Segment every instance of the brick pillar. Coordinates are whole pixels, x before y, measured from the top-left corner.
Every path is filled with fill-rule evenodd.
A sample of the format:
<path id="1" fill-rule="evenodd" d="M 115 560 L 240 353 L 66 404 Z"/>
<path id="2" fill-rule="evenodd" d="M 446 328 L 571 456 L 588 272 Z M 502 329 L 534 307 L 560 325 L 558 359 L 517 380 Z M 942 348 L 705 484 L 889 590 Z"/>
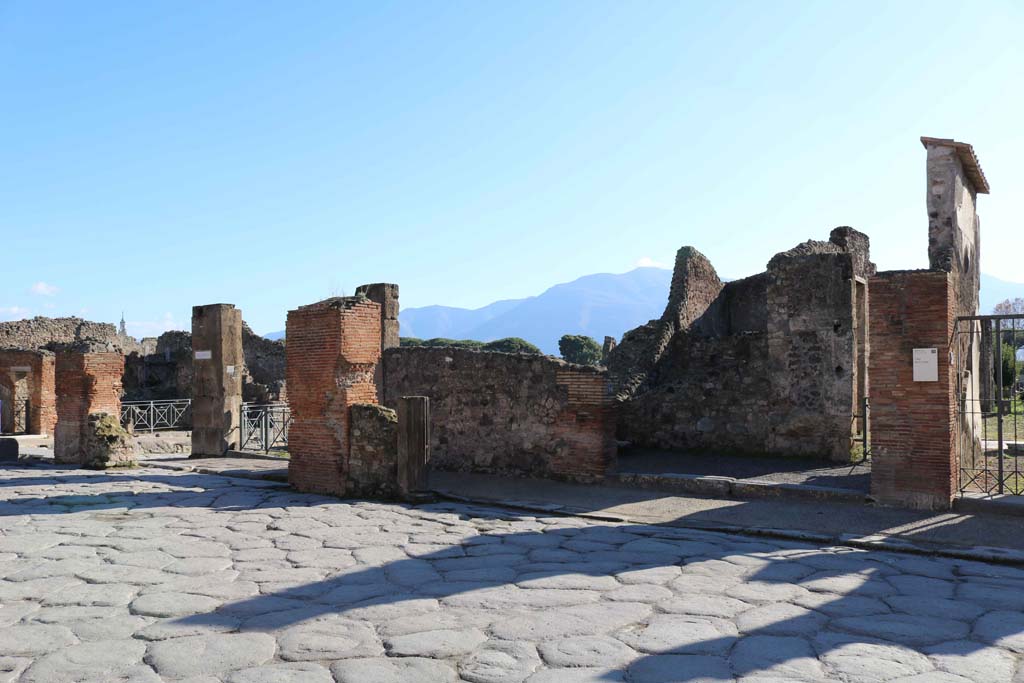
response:
<path id="1" fill-rule="evenodd" d="M 82 463 L 84 459 L 82 447 L 84 434 L 90 414 L 105 412 L 120 418 L 121 404 L 122 379 L 124 372 L 124 356 L 119 352 L 107 350 L 103 347 L 87 343 L 70 347 L 57 353 L 55 365 L 57 423 L 55 428 L 54 447 L 55 461 L 63 463 Z"/>
<path id="2" fill-rule="evenodd" d="M 566 391 L 567 403 L 555 418 L 553 434 L 559 446 L 558 454 L 550 459 L 549 470 L 555 477 L 576 481 L 600 481 L 615 464 L 617 455 L 617 444 L 615 438 L 616 416 L 611 390 L 606 373 L 593 368 L 572 367 L 567 364 L 556 372 L 557 384 Z"/>
<path id="3" fill-rule="evenodd" d="M 350 441 L 350 406 L 357 403 L 378 403 L 374 376 L 381 354 L 381 306 L 362 296 L 335 298 L 289 311 L 286 329 L 286 357 L 288 397 L 292 420 L 289 430 L 289 482 L 299 491 L 345 495 Z"/>
<path id="4" fill-rule="evenodd" d="M 948 509 L 956 492 L 958 469 L 955 459 L 955 369 L 950 360 L 950 345 L 955 323 L 956 299 L 952 275 L 939 271 L 896 271 L 881 273 L 871 279 L 869 375 L 871 379 L 871 407 L 872 495 L 879 503 L 923 509 Z M 938 381 L 914 381 L 914 349 L 937 349 Z"/>
<path id="5" fill-rule="evenodd" d="M 242 312 L 230 304 L 212 304 L 193 307 L 192 320 L 193 379 L 192 384 L 192 457 L 223 456 L 228 450 L 240 447 L 240 417 L 242 397 L 242 377 L 244 369 L 244 357 L 242 349 Z"/>
<path id="6" fill-rule="evenodd" d="M 429 398 L 420 396 L 399 397 L 397 407 L 398 428 L 397 449 L 397 474 L 399 491 L 404 497 L 428 491 L 427 475 L 430 451 L 430 413 Z"/>
<path id="7" fill-rule="evenodd" d="M 363 296 L 380 305 L 381 309 L 381 355 L 385 350 L 400 346 L 399 315 L 399 288 L 398 284 L 382 283 L 360 285 L 356 290 L 356 296 Z M 375 381 L 378 397 L 383 400 L 384 394 L 384 363 L 379 363 L 375 372 Z"/>

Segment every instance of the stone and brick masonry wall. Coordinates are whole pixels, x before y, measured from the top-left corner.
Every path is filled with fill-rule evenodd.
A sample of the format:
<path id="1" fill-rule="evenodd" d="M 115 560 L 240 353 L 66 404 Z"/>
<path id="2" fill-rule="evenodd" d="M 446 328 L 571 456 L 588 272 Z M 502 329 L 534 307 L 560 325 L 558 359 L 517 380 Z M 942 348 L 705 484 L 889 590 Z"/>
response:
<path id="1" fill-rule="evenodd" d="M 594 368 L 572 365 L 550 357 L 526 354 L 508 354 L 449 348 L 404 347 L 384 351 L 385 404 L 393 408 L 400 396 L 429 396 L 431 409 L 431 468 L 446 470 L 483 472 L 591 482 L 602 478 L 615 459 L 614 414 L 607 372 Z"/>
<path id="2" fill-rule="evenodd" d="M 83 441 L 90 414 L 103 412 L 120 417 L 122 378 L 124 371 L 124 355 L 115 351 L 88 351 L 64 350 L 57 353 L 55 366 L 57 423 L 55 431 L 54 457 L 58 462 L 81 463 L 83 455 Z"/>
<path id="3" fill-rule="evenodd" d="M 955 371 L 950 361 L 950 344 L 955 322 L 956 298 L 953 280 L 949 273 L 938 271 L 896 271 L 880 273 L 871 279 L 870 336 L 872 494 L 878 502 L 925 509 L 949 508 L 956 489 L 958 469 L 955 459 L 954 394 Z M 914 348 L 937 348 L 938 382 L 913 382 L 913 352 Z"/>
<path id="4" fill-rule="evenodd" d="M 29 368 L 27 379 L 29 393 L 28 397 L 30 409 L 28 429 L 29 434 L 53 434 L 57 420 L 55 384 L 55 355 L 50 351 L 30 351 L 0 350 L 0 383 L 7 385 L 12 395 L 16 392 L 11 375 L 12 368 Z"/>
<path id="5" fill-rule="evenodd" d="M 381 310 L 379 305 L 363 297 L 345 297 L 331 299 L 290 311 L 287 320 L 287 372 L 288 398 L 292 419 L 289 431 L 289 481 L 297 490 L 340 495 L 348 494 L 351 405 L 378 402 L 373 373 L 380 358 L 381 334 Z"/>

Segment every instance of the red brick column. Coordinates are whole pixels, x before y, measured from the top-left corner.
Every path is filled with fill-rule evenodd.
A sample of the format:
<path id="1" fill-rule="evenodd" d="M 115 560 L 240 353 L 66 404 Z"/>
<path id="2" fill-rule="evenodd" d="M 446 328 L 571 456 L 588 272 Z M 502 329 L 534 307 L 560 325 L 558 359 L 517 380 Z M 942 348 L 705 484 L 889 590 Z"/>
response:
<path id="1" fill-rule="evenodd" d="M 556 418 L 554 428 L 555 436 L 564 444 L 550 464 L 551 473 L 559 477 L 577 481 L 600 481 L 614 464 L 616 453 L 615 429 L 616 421 L 610 385 L 606 373 L 580 368 L 565 368 L 557 371 L 557 384 L 568 391 L 568 403 Z"/>
<path id="2" fill-rule="evenodd" d="M 73 463 L 82 463 L 82 445 L 83 432 L 88 423 L 88 416 L 93 413 L 105 412 L 119 417 L 121 408 L 122 379 L 124 372 L 124 357 L 120 352 L 65 350 L 57 353 L 55 365 L 57 422 L 55 432 L 54 454 L 56 462 Z"/>
<path id="3" fill-rule="evenodd" d="M 350 407 L 355 403 L 378 403 L 374 374 L 381 352 L 381 312 L 379 304 L 362 297 L 342 297 L 302 307 L 288 313 L 286 332 L 287 384 L 292 420 L 289 430 L 289 481 L 297 490 L 345 495 L 350 442 Z"/>
<path id="4" fill-rule="evenodd" d="M 956 490 L 958 470 L 955 458 L 955 427 L 954 423 L 955 369 L 950 361 L 950 345 L 955 323 L 956 297 L 951 275 L 940 271 L 894 271 L 879 274 L 870 279 L 870 357 L 869 364 L 871 413 L 870 428 L 872 459 L 872 495 L 879 503 L 923 509 L 949 509 Z M 937 348 L 938 382 L 915 382 L 913 378 L 913 352 L 914 348 Z"/>

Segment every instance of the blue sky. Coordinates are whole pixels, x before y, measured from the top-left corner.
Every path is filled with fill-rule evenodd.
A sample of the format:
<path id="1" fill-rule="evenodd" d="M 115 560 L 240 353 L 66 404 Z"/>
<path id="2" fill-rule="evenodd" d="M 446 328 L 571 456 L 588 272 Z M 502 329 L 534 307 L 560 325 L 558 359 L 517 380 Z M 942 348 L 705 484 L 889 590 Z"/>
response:
<path id="1" fill-rule="evenodd" d="M 993 189 L 981 202 L 984 272 L 1022 282 L 1020 197 L 1024 186 L 1024 40 L 1024 6 L 1019 3 L 909 2 L 323 2 L 0 2 L 0 263 L 0 319 L 69 314 L 115 322 L 123 309 L 136 336 L 187 327 L 192 304 L 234 302 L 259 333 L 282 329 L 286 310 L 375 281 L 399 282 L 404 307 L 441 303 L 469 307 L 538 293 L 552 284 L 594 272 L 624 272 L 639 263 L 670 263 L 677 248 L 690 243 L 708 255 L 725 278 L 760 272 L 772 254 L 847 223 L 871 235 L 874 259 L 882 269 L 926 266 L 924 155 L 918 136 L 954 137 L 974 144 Z"/>

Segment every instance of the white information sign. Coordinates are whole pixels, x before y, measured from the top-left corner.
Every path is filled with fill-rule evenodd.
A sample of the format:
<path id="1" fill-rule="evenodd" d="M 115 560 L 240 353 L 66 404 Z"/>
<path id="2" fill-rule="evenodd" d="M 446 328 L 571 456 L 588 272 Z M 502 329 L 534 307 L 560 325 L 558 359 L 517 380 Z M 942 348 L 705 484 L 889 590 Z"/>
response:
<path id="1" fill-rule="evenodd" d="M 918 382 L 938 382 L 938 350 L 935 348 L 918 348 L 913 350 L 913 381 Z"/>
<path id="2" fill-rule="evenodd" d="M 212 351 L 208 350 L 196 350 L 194 356 L 196 360 L 208 360 L 212 359 Z"/>
<path id="3" fill-rule="evenodd" d="M 233 365 L 230 365 L 226 366 L 226 371 L 227 375 L 233 377 L 235 373 L 235 366 Z"/>

